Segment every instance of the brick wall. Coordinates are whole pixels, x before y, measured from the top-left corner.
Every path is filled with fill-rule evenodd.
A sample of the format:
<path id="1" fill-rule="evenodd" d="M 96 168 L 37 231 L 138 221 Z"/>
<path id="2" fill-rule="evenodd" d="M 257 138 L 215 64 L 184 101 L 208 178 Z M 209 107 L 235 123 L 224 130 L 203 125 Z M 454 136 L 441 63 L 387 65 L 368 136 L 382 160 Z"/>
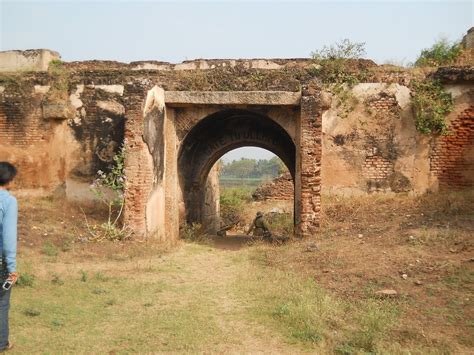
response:
<path id="1" fill-rule="evenodd" d="M 293 200 L 294 196 L 294 187 L 293 180 L 290 173 L 288 172 L 277 177 L 271 181 L 260 186 L 256 190 L 252 195 L 254 200 Z"/>
<path id="2" fill-rule="evenodd" d="M 0 142 L 4 145 L 12 145 L 20 147 L 25 147 L 40 142 L 44 141 L 49 129 L 49 125 L 47 121 L 42 120 L 40 105 L 41 95 L 34 95 L 26 88 L 23 90 L 8 90 L 0 94 Z"/>
<path id="3" fill-rule="evenodd" d="M 450 129 L 450 134 L 445 136 L 439 137 L 432 146 L 430 157 L 430 169 L 434 175 L 438 177 L 439 185 L 442 188 L 462 188 L 474 186 L 474 106 L 471 106 L 451 121 Z"/>
<path id="4" fill-rule="evenodd" d="M 316 96 L 310 95 L 306 96 L 303 91 L 301 102 L 300 131 L 299 140 L 301 175 L 301 197 L 298 208 L 300 215 L 300 221 L 299 232 L 301 236 L 314 236 L 318 229 L 320 224 L 321 198 L 320 194 L 321 188 L 321 178 L 322 128 L 321 124 L 323 107 Z"/>
<path id="5" fill-rule="evenodd" d="M 146 97 L 146 93 L 145 89 L 137 85 L 128 85 L 125 89 L 128 98 L 126 108 L 125 135 L 125 167 L 126 179 L 125 197 L 124 224 L 131 228 L 136 236 L 141 237 L 146 237 L 146 206 L 150 194 L 152 190 L 154 173 L 153 170 L 153 162 L 147 146 L 143 139 L 143 128 L 144 124 L 143 109 L 143 104 Z"/>
<path id="6" fill-rule="evenodd" d="M 393 162 L 381 156 L 375 152 L 368 155 L 365 160 L 363 166 L 363 170 L 364 176 L 367 180 L 367 186 L 368 192 L 374 192 L 383 191 L 389 187 L 389 179 L 394 171 L 394 167 Z"/>
<path id="7" fill-rule="evenodd" d="M 370 98 L 365 102 L 368 111 L 370 111 L 376 120 L 380 121 L 380 125 L 379 132 L 366 132 L 367 139 L 366 144 L 366 156 L 362 168 L 363 175 L 366 180 L 368 192 L 378 192 L 390 190 L 390 178 L 394 171 L 394 161 L 396 157 L 394 153 L 389 150 L 393 148 L 393 140 L 394 132 L 393 121 L 399 117 L 400 108 L 395 95 L 384 92 L 380 93 Z"/>

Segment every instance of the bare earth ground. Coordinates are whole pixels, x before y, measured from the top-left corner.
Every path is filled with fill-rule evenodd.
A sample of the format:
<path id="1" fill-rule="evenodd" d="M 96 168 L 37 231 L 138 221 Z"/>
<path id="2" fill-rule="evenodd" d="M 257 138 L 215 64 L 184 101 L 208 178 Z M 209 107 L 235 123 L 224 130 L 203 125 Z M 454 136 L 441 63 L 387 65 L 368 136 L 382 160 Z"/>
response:
<path id="1" fill-rule="evenodd" d="M 246 244 L 232 237 L 202 244 L 182 243 L 176 248 L 167 250 L 157 244 L 136 242 L 112 243 L 86 242 L 87 232 L 81 211 L 75 206 L 53 199 L 20 199 L 19 272 L 33 280 L 31 286 L 15 286 L 12 297 L 11 331 L 16 353 L 125 353 L 129 352 L 282 353 L 435 353 L 470 354 L 474 348 L 473 270 L 474 193 L 460 193 L 419 197 L 394 197 L 372 196 L 355 199 L 324 199 L 325 215 L 321 233 L 312 240 L 295 241 L 284 245 Z M 395 289 L 397 296 L 381 298 L 374 294 L 380 289 Z M 99 212 L 87 210 L 92 224 L 104 218 Z"/>

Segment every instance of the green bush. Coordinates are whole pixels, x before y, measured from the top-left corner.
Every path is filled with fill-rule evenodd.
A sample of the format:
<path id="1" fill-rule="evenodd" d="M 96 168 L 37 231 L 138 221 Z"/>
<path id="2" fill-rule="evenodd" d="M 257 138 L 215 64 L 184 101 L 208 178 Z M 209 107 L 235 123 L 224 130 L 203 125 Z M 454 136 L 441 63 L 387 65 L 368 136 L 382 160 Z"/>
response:
<path id="1" fill-rule="evenodd" d="M 220 199 L 220 215 L 224 225 L 240 223 L 242 220 L 241 212 L 245 203 L 251 201 L 251 190 L 243 188 L 227 188 L 221 190 Z"/>
<path id="2" fill-rule="evenodd" d="M 316 60 L 327 60 L 350 59 L 359 59 L 365 55 L 365 43 L 352 42 L 348 39 L 344 39 L 341 41 L 333 44 L 329 46 L 323 46 L 323 48 L 315 51 L 310 54 Z"/>
<path id="3" fill-rule="evenodd" d="M 428 81 L 414 81 L 411 83 L 412 89 L 412 98 L 413 108 L 415 112 L 416 122 L 415 122 L 417 130 L 424 134 L 447 134 L 447 124 L 445 118 L 454 108 L 453 100 L 451 94 L 446 92 L 442 86 L 438 81 Z"/>
<path id="4" fill-rule="evenodd" d="M 441 38 L 429 48 L 422 50 L 420 55 L 416 61 L 414 65 L 418 67 L 433 66 L 438 66 L 451 64 L 462 53 L 462 49 L 461 44 L 459 41 L 451 43 L 445 38 Z"/>

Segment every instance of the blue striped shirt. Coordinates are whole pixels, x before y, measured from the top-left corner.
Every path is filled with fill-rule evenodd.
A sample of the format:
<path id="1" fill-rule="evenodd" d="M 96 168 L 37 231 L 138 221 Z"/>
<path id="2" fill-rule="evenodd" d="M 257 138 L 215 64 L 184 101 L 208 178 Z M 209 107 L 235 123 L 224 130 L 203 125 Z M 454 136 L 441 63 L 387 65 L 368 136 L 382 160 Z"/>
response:
<path id="1" fill-rule="evenodd" d="M 8 272 L 16 272 L 16 262 L 17 240 L 18 203 L 15 197 L 10 194 L 7 190 L 0 190 L 0 238 L 1 236 L 0 250 L 2 257 L 6 262 Z"/>

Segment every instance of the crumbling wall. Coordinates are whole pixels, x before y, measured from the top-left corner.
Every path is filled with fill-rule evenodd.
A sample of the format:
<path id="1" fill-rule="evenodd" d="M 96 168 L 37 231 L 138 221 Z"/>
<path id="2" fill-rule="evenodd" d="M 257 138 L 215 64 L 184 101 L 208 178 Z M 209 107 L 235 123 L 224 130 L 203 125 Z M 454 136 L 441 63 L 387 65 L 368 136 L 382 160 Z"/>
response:
<path id="1" fill-rule="evenodd" d="M 257 201 L 274 200 L 280 200 L 285 201 L 294 199 L 294 186 L 293 179 L 290 173 L 286 172 L 287 173 L 282 174 L 270 181 L 263 184 L 256 189 L 252 195 L 252 198 Z"/>
<path id="2" fill-rule="evenodd" d="M 447 134 L 442 136 L 435 137 L 430 144 L 430 171 L 437 179 L 439 187 L 443 189 L 456 189 L 474 187 L 474 88 L 466 85 L 450 85 L 448 88 L 455 100 L 455 109 L 448 117 L 449 125 Z"/>
<path id="3" fill-rule="evenodd" d="M 67 176 L 80 159 L 78 152 L 80 146 L 66 120 L 60 117 L 52 118 L 44 115 L 42 104 L 50 86 L 36 85 L 31 82 L 11 79 L 0 82 L 0 161 L 11 161 L 18 167 L 18 174 L 14 187 L 18 189 L 23 193 L 36 193 L 45 194 L 50 193 L 58 189 L 63 190 Z"/>
<path id="4" fill-rule="evenodd" d="M 398 193 L 402 192 L 421 193 L 441 187 L 466 187 L 473 186 L 472 135 L 472 112 L 467 104 L 473 100 L 472 87 L 468 85 L 452 85 L 446 88 L 453 93 L 456 111 L 447 118 L 450 123 L 450 132 L 447 136 L 435 137 L 423 135 L 416 130 L 414 113 L 412 108 L 409 87 L 396 84 L 364 83 L 355 86 L 350 92 L 348 105 L 353 105 L 346 116 L 341 110 L 340 98 L 333 97 L 331 108 L 323 115 L 323 189 L 325 193 L 354 194 L 377 192 Z"/>
<path id="5" fill-rule="evenodd" d="M 434 69 L 416 70 L 377 65 L 369 60 L 349 61 L 346 69 L 353 74 L 364 72 L 344 103 L 336 96 L 328 100 L 313 62 L 309 59 L 289 60 L 198 60 L 174 64 L 158 62 L 138 62 L 128 64 L 96 61 L 72 63 L 50 62 L 54 55 L 45 61 L 51 63 L 47 72 L 44 65 L 35 72 L 23 67 L 22 72 L 0 74 L 0 160 L 9 160 L 19 166 L 19 175 L 15 185 L 22 191 L 65 192 L 69 198 L 88 200 L 92 198 L 89 187 L 98 170 L 107 170 L 122 143 L 126 141 L 126 222 L 134 226 L 138 234 L 163 237 L 167 229 L 174 240 L 184 211 L 178 178 L 178 150 L 188 132 L 205 117 L 226 109 L 249 110 L 270 118 L 287 132 L 296 145 L 295 192 L 302 199 L 295 204 L 295 218 L 303 233 L 312 234 L 319 224 L 321 182 L 325 191 L 338 193 L 399 192 L 419 193 L 439 188 L 472 187 L 473 150 L 472 145 L 472 86 L 474 71 L 473 67 L 450 67 L 437 70 L 437 76 L 454 95 L 456 109 L 449 117 L 451 135 L 433 138 L 416 132 L 410 98 L 409 81 L 433 75 Z M 166 105 L 166 92 L 177 94 L 189 90 L 212 98 L 227 97 L 233 92 L 236 99 L 224 103 L 217 101 Z M 286 96 L 291 100 L 272 105 L 271 98 Z M 158 103 L 160 95 L 154 87 L 164 89 L 164 107 Z M 250 90 L 258 100 L 250 103 L 245 101 Z M 154 92 L 150 100 L 146 98 L 149 92 Z"/>

